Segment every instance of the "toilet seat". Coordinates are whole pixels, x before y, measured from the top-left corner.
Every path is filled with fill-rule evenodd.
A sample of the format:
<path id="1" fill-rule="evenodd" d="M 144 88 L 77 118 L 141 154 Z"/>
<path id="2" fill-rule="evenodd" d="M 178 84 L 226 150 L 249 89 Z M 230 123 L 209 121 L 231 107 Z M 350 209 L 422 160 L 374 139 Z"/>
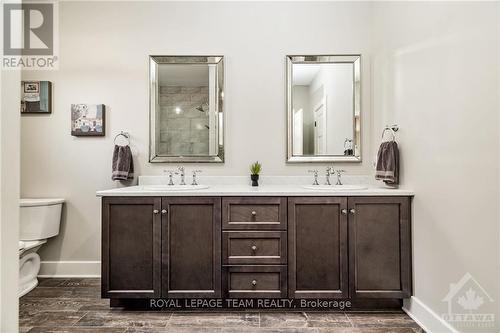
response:
<path id="1" fill-rule="evenodd" d="M 19 254 L 21 254 L 34 248 L 44 244 L 46 243 L 46 240 L 27 241 L 21 241 L 23 240 L 19 241 Z"/>

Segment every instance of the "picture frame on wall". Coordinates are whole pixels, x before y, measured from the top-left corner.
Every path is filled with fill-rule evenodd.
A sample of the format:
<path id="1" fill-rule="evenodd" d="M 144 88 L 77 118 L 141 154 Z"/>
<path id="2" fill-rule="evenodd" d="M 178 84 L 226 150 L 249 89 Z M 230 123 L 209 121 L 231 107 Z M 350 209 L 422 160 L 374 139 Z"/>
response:
<path id="1" fill-rule="evenodd" d="M 105 136 L 105 104 L 71 104 L 71 135 L 79 137 L 98 136 Z"/>
<path id="2" fill-rule="evenodd" d="M 24 82 L 24 93 L 39 93 L 40 82 Z"/>
<path id="3" fill-rule="evenodd" d="M 52 83 L 49 81 L 21 81 L 21 97 L 20 110 L 21 114 L 48 114 L 52 113 Z"/>

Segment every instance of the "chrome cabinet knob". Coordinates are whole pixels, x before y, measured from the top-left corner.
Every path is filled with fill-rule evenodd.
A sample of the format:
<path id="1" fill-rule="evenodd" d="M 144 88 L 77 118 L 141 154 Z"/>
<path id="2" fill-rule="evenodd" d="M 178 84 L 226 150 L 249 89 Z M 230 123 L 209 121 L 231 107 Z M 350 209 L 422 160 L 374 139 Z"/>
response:
<path id="1" fill-rule="evenodd" d="M 254 250 L 254 253 L 257 249 L 257 246 L 255 245 L 254 244 L 251 248 L 253 252 Z"/>
<path id="2" fill-rule="evenodd" d="M 256 216 L 257 214 L 257 212 L 255 211 L 253 211 L 251 212 L 252 216 Z"/>
<path id="3" fill-rule="evenodd" d="M 162 209 L 161 212 L 162 214 L 166 214 L 167 212 L 167 210 L 166 209 Z"/>
<path id="4" fill-rule="evenodd" d="M 252 283 L 253 286 L 256 286 L 257 285 L 257 281 L 255 280 L 253 280 Z"/>
<path id="5" fill-rule="evenodd" d="M 347 209 L 342 209 L 341 212 L 342 215 L 347 215 L 348 212 Z"/>
<path id="6" fill-rule="evenodd" d="M 154 214 L 158 214 L 159 212 L 159 210 L 158 209 L 154 209 L 153 212 Z"/>
<path id="7" fill-rule="evenodd" d="M 350 213 L 353 214 L 357 213 L 355 212 L 357 211 L 353 208 L 354 209 L 350 209 Z"/>

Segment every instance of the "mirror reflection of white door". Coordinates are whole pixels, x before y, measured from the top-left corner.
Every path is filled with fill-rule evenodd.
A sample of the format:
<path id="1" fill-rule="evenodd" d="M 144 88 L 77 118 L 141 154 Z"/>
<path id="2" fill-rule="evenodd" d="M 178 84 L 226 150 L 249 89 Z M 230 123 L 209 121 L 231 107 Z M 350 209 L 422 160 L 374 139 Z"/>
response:
<path id="1" fill-rule="evenodd" d="M 293 155 L 303 155 L 303 110 L 302 108 L 298 110 L 294 110 L 293 117 L 293 140 L 292 144 L 293 148 Z"/>
<path id="2" fill-rule="evenodd" d="M 326 98 L 324 98 L 320 104 L 315 107 L 314 112 L 314 155 L 326 155 L 327 151 L 326 139 Z"/>

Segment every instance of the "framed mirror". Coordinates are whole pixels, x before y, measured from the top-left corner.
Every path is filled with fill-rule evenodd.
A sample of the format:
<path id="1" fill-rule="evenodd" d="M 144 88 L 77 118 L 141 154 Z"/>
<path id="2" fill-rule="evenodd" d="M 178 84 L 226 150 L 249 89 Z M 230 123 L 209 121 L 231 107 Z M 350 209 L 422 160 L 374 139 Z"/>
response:
<path id="1" fill-rule="evenodd" d="M 287 162 L 361 162 L 361 75 L 360 70 L 361 55 L 303 55 L 301 56 L 287 56 L 287 87 Z"/>
<path id="2" fill-rule="evenodd" d="M 224 64 L 222 56 L 150 56 L 150 156 L 149 161 L 153 163 L 164 162 L 201 162 L 224 163 Z"/>

